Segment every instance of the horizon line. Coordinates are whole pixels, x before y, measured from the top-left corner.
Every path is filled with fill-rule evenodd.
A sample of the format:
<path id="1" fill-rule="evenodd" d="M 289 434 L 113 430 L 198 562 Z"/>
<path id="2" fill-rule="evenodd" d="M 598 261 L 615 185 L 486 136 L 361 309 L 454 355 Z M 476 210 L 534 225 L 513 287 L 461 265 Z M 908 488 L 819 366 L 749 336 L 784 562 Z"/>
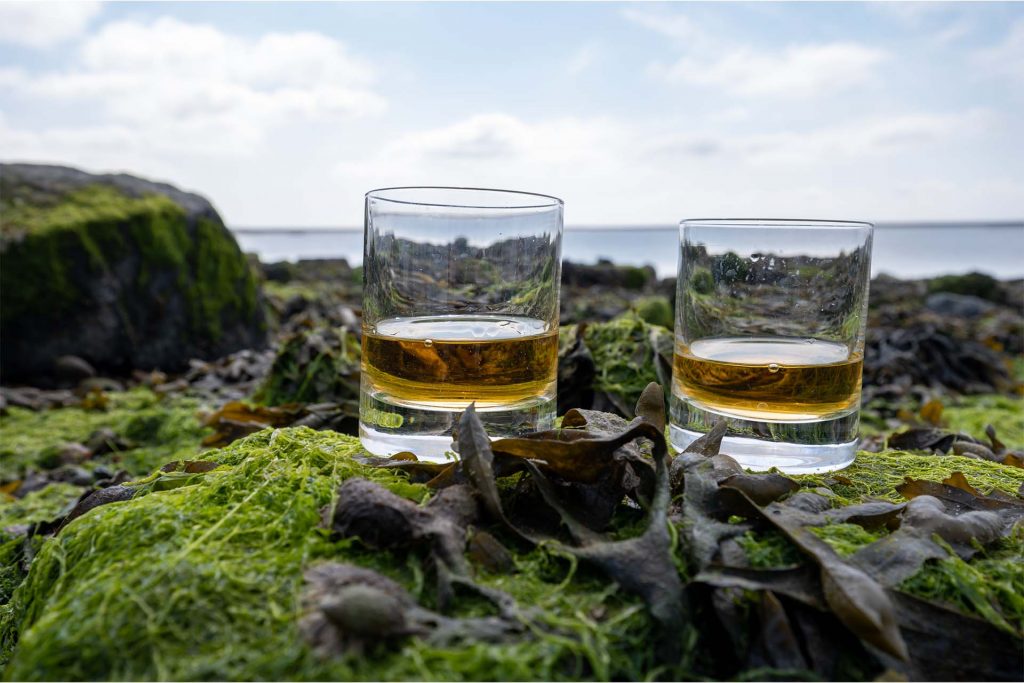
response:
<path id="1" fill-rule="evenodd" d="M 878 228 L 913 228 L 917 229 L 934 228 L 944 229 L 957 228 L 1024 228 L 1024 219 L 1015 220 L 1008 219 L 1004 220 L 975 220 L 915 221 L 879 221 L 872 224 Z M 232 232 L 251 233 L 267 232 L 312 233 L 334 232 L 343 233 L 355 233 L 364 231 L 362 226 L 249 226 L 228 226 Z M 678 230 L 678 224 L 671 225 L 659 224 L 578 224 L 580 225 L 565 225 L 565 231 L 582 232 L 603 232 L 637 230 Z"/>

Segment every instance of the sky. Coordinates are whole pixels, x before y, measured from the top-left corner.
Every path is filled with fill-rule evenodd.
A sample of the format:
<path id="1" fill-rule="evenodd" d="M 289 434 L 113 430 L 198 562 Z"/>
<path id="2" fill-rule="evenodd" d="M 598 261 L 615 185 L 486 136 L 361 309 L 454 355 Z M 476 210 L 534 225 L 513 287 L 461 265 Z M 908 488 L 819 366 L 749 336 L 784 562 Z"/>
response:
<path id="1" fill-rule="evenodd" d="M 1024 220 L 1024 3 L 100 3 L 0 2 L 0 159 L 68 164 L 95 172 L 123 171 L 171 183 L 210 197 L 230 227 L 360 226 L 364 192 L 377 187 L 415 185 L 495 187 L 553 194 L 565 200 L 566 223 L 570 225 L 675 225 L 681 218 L 718 216 L 805 217 L 883 221 Z"/>

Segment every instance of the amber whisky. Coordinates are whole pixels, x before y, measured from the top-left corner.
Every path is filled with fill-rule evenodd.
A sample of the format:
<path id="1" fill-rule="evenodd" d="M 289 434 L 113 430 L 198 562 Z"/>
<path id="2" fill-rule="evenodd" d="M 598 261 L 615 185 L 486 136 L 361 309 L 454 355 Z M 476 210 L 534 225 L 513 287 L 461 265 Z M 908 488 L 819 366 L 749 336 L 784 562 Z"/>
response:
<path id="1" fill-rule="evenodd" d="M 747 419 L 777 422 L 798 422 L 819 420 L 857 409 L 860 399 L 863 356 L 859 353 L 850 353 L 845 344 L 816 340 L 772 337 L 768 338 L 716 338 L 699 340 L 688 345 L 677 342 L 674 358 L 674 394 L 710 412 Z"/>
<path id="2" fill-rule="evenodd" d="M 541 397 L 552 396 L 557 373 L 557 329 L 542 321 L 523 317 L 492 315 L 446 315 L 387 319 L 366 327 L 363 332 L 362 371 L 371 392 L 386 396 L 389 403 L 439 409 L 462 409 L 473 401 L 480 409 L 498 408 Z"/>

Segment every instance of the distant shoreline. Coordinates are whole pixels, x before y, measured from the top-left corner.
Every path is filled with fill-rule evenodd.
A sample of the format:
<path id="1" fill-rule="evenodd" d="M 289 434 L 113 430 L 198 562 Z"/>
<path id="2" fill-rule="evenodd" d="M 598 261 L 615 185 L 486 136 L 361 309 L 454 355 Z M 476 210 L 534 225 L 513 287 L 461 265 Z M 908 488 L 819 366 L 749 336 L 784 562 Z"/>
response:
<path id="1" fill-rule="evenodd" d="M 883 222 L 875 223 L 875 227 L 883 230 L 893 228 L 904 229 L 908 228 L 921 229 L 1015 229 L 1024 230 L 1024 219 L 1017 221 L 962 221 L 928 222 L 917 221 L 911 222 Z M 289 233 L 293 234 L 312 233 L 358 233 L 363 231 L 363 227 L 357 226 L 274 227 L 228 227 L 232 232 L 244 234 L 261 233 Z M 565 230 L 575 232 L 605 232 L 631 230 L 660 231 L 676 231 L 678 226 L 657 224 L 637 224 L 635 225 L 614 225 L 600 226 L 592 225 L 566 226 Z"/>

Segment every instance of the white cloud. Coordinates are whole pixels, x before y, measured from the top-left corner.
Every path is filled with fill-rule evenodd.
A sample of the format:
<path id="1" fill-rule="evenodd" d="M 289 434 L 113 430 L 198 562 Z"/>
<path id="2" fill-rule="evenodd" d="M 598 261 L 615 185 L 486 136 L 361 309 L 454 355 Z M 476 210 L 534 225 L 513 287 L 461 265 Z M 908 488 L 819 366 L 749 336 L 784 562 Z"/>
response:
<path id="1" fill-rule="evenodd" d="M 761 97 L 766 95 L 809 96 L 863 84 L 874 79 L 876 68 L 889 56 L 883 50 L 854 42 L 837 42 L 786 46 L 782 50 L 767 51 L 736 43 L 727 36 L 715 35 L 682 13 L 640 10 L 631 7 L 622 10 L 622 16 L 629 21 L 673 40 L 682 53 L 678 59 L 670 63 L 656 62 L 649 65 L 648 71 L 652 76 L 670 83 L 684 83 L 718 89 L 737 96 Z"/>
<path id="2" fill-rule="evenodd" d="M 505 114 L 494 113 L 477 115 L 441 128 L 411 133 L 400 137 L 383 148 L 384 158 L 400 158 L 428 162 L 455 160 L 535 163 L 556 166 L 598 163 L 620 147 L 616 140 L 625 136 L 626 131 L 620 126 L 602 118 L 586 119 L 571 117 L 547 120 L 536 123 L 528 123 L 516 117 Z"/>
<path id="3" fill-rule="evenodd" d="M 983 215 L 1010 205 L 1004 189 L 988 188 L 983 177 L 954 181 L 956 192 L 932 197 L 932 204 L 904 204 L 891 188 L 898 179 L 914 189 L 935 181 L 937 168 L 926 165 L 916 173 L 891 176 L 881 170 L 941 156 L 951 140 L 973 147 L 993 128 L 994 113 L 977 109 L 953 113 L 908 112 L 815 126 L 802 131 L 725 131 L 708 121 L 682 133 L 666 120 L 659 124 L 619 119 L 578 117 L 531 120 L 503 113 L 480 114 L 443 126 L 406 133 L 356 162 L 339 163 L 335 168 L 335 185 L 364 187 L 407 184 L 471 185 L 542 191 L 562 197 L 567 203 L 567 221 L 572 224 L 666 222 L 691 212 L 803 215 L 810 213 L 909 219 L 941 217 L 945 206 L 956 207 L 959 215 Z"/>
<path id="4" fill-rule="evenodd" d="M 37 0 L 29 2 L 0 2 L 0 42 L 12 43 L 37 48 L 47 48 L 79 35 L 85 30 L 88 24 L 101 10 L 101 3 L 88 1 L 68 2 L 41 2 Z"/>
<path id="5" fill-rule="evenodd" d="M 922 153 L 951 139 L 968 140 L 976 137 L 990 125 L 994 117 L 992 113 L 983 109 L 972 109 L 964 112 L 949 114 L 918 113 L 876 117 L 799 132 L 756 134 L 737 139 L 734 143 L 737 154 L 753 165 L 793 164 L 826 167 L 831 161 L 868 160 L 884 157 L 895 158 L 911 153 Z"/>
<path id="6" fill-rule="evenodd" d="M 214 27 L 163 17 L 151 22 L 121 21 L 107 24 L 81 44 L 76 67 L 65 70 L 32 74 L 10 69 L 0 72 L 0 80 L 20 95 L 57 107 L 72 103 L 110 123 L 127 127 L 138 139 L 216 153 L 249 152 L 277 127 L 312 120 L 324 121 L 379 112 L 385 107 L 384 99 L 368 87 L 374 77 L 368 63 L 349 54 L 343 43 L 314 32 L 271 33 L 252 39 L 230 35 Z"/>
<path id="7" fill-rule="evenodd" d="M 1004 41 L 994 46 L 977 51 L 974 55 L 974 60 L 976 64 L 998 75 L 1006 75 L 1024 81 L 1024 19 L 1018 19 L 1010 28 Z"/>
<path id="8" fill-rule="evenodd" d="M 703 31 L 688 17 L 680 13 L 652 12 L 629 7 L 622 10 L 622 16 L 633 23 L 683 43 L 692 44 L 703 39 Z"/>
<path id="9" fill-rule="evenodd" d="M 749 48 L 736 49 L 717 59 L 702 59 L 686 56 L 669 65 L 657 63 L 651 66 L 651 74 L 673 83 L 686 83 L 717 88 L 739 96 L 783 95 L 796 96 L 809 96 L 863 84 L 873 79 L 876 67 L 886 59 L 885 51 L 855 43 L 846 42 L 814 45 L 790 46 L 777 53 L 759 52 Z"/>

